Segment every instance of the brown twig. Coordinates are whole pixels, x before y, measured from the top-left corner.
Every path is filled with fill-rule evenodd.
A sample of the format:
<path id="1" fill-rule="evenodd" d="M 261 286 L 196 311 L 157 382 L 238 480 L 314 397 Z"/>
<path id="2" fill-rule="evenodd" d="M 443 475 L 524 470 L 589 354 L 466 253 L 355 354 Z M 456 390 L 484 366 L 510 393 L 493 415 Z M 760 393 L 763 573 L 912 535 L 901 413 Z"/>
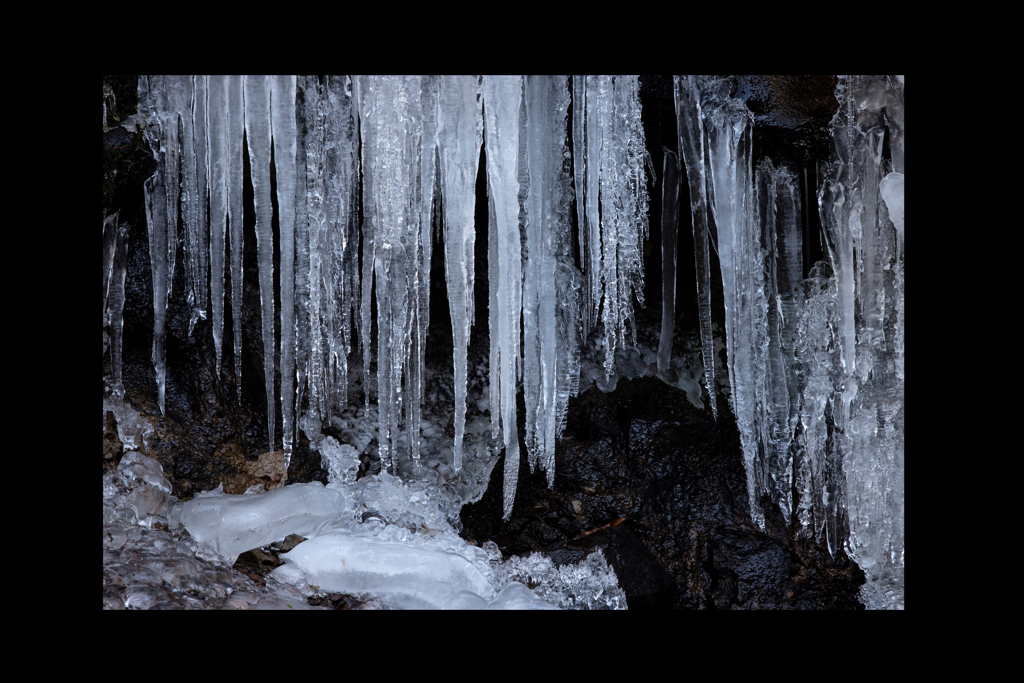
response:
<path id="1" fill-rule="evenodd" d="M 621 517 L 603 526 L 584 532 L 577 537 L 576 538 L 578 539 L 591 534 L 602 530 L 620 525 L 622 522 L 626 521 L 626 517 Z"/>

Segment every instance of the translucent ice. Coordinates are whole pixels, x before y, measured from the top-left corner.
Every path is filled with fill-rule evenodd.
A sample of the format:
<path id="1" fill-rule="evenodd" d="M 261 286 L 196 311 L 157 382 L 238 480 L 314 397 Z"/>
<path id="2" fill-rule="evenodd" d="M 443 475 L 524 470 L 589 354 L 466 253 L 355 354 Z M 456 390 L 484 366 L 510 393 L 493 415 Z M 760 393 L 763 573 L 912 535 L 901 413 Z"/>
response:
<path id="1" fill-rule="evenodd" d="M 323 521 L 348 511 L 350 499 L 340 492 L 317 483 L 287 485 L 269 492 L 253 495 L 219 495 L 197 498 L 182 504 L 175 511 L 176 517 L 196 540 L 207 544 L 231 562 L 241 553 L 282 539 L 291 534 L 310 536 Z"/>
<path id="2" fill-rule="evenodd" d="M 494 589 L 476 566 L 460 555 L 437 548 L 385 541 L 371 537 L 339 531 L 307 540 L 281 557 L 302 569 L 309 583 L 324 590 L 348 593 L 357 597 L 371 597 L 388 607 L 400 609 L 440 609 L 460 591 L 469 591 L 488 600 L 494 597 Z"/>
<path id="3" fill-rule="evenodd" d="M 889 215 L 899 234 L 902 243 L 904 228 L 904 174 L 893 172 L 882 179 L 879 189 L 883 199 L 886 203 Z"/>

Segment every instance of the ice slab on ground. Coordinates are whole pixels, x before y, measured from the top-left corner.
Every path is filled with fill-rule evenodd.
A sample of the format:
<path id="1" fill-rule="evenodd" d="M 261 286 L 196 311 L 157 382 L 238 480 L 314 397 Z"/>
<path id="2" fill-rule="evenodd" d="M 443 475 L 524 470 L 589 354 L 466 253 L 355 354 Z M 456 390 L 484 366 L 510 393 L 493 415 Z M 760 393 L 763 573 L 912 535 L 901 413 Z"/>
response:
<path id="1" fill-rule="evenodd" d="M 176 507 L 174 519 L 182 524 L 197 541 L 208 544 L 219 554 L 232 562 L 243 552 L 282 540 L 290 534 L 309 536 L 323 521 L 343 514 L 352 507 L 351 498 L 341 491 L 326 488 L 321 484 L 315 482 L 285 486 L 265 493 L 244 495 L 216 495 L 193 499 Z"/>
<path id="2" fill-rule="evenodd" d="M 386 607 L 402 609 L 441 609 L 448 605 L 479 601 L 465 593 L 454 600 L 461 591 L 468 591 L 490 602 L 495 596 L 494 590 L 481 570 L 463 556 L 437 548 L 399 543 L 339 530 L 306 540 L 281 558 L 297 566 L 305 573 L 308 583 L 323 590 L 347 593 L 357 597 L 372 597 Z"/>

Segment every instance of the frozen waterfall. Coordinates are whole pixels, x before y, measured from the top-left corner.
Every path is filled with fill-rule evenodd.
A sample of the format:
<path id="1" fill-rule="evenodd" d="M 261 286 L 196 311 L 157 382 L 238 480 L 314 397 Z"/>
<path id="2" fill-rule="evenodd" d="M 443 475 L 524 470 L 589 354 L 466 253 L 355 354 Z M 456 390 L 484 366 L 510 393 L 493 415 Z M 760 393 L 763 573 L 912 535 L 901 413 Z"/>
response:
<path id="1" fill-rule="evenodd" d="M 368 408 L 376 404 L 382 475 L 399 475 L 399 459 L 418 463 L 428 427 L 422 417 L 432 249 L 442 249 L 453 340 L 454 436 L 451 466 L 461 470 L 468 441 L 485 431 L 505 450 L 504 515 L 511 514 L 519 466 L 516 391 L 524 390 L 526 460 L 554 481 L 556 443 L 565 426 L 568 401 L 581 390 L 581 352 L 590 338 L 602 339 L 604 377 L 612 377 L 617 352 L 637 347 L 634 302 L 643 306 L 644 243 L 648 236 L 649 155 L 646 151 L 637 76 L 366 76 L 292 77 L 152 76 L 139 79 L 140 112 L 159 168 L 145 186 L 154 309 L 153 359 L 160 411 L 165 410 L 167 305 L 176 266 L 184 269 L 190 329 L 209 312 L 218 368 L 223 354 L 226 295 L 231 301 L 236 386 L 241 400 L 243 135 L 248 153 L 255 206 L 262 340 L 270 449 L 275 450 L 275 413 L 280 409 L 286 463 L 301 429 L 327 451 L 335 447 L 312 436 L 348 408 L 351 353 Z M 807 208 L 797 168 L 753 156 L 754 122 L 731 77 L 675 76 L 678 152 L 665 155 L 662 217 L 663 321 L 656 372 L 665 373 L 671 361 L 678 240 L 687 239 L 678 200 L 685 181 L 690 202 L 705 383 L 717 419 L 715 337 L 712 327 L 712 251 L 721 265 L 729 402 L 741 433 L 751 517 L 764 528 L 766 505 L 774 506 L 807 537 L 824 538 L 833 554 L 842 546 L 869 576 L 862 597 L 871 608 L 903 608 L 904 322 L 903 76 L 840 76 L 830 159 L 820 164 L 818 200 L 826 257 L 805 274 L 801 213 Z M 471 330 L 482 321 L 490 332 L 486 429 L 466 424 Z M 104 315 L 120 319 L 124 296 L 124 255 L 114 215 L 104 222 Z M 474 282 L 476 185 L 482 173 L 487 186 L 487 282 Z M 474 310 L 476 287 L 487 287 L 488 311 Z M 119 379 L 120 325 L 112 330 Z M 275 302 L 274 262 L 281 285 Z"/>

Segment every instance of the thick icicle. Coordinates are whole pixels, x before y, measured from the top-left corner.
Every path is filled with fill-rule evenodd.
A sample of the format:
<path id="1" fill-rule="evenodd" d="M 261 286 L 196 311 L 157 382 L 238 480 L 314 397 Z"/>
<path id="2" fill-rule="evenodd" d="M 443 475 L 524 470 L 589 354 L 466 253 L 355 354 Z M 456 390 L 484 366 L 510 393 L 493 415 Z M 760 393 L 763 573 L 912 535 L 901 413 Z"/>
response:
<path id="1" fill-rule="evenodd" d="M 325 168 L 324 141 L 326 122 L 326 109 L 323 87 L 316 76 L 309 76 L 306 83 L 305 98 L 307 125 L 305 141 L 308 226 L 308 277 L 309 363 L 309 414 L 321 416 L 326 415 L 323 334 L 321 322 L 321 297 L 324 242 L 326 231 L 326 218 L 324 209 L 325 191 Z"/>
<path id="2" fill-rule="evenodd" d="M 149 227 L 150 256 L 152 266 L 154 309 L 154 333 L 152 357 L 156 377 L 158 406 L 163 414 L 165 403 L 166 371 L 165 346 L 165 330 L 167 301 L 171 291 L 176 253 L 180 190 L 180 129 L 182 117 L 191 117 L 191 81 L 189 77 L 172 76 L 139 78 L 140 112 L 144 113 L 147 124 L 145 135 L 157 161 L 157 171 L 145 184 L 147 222 Z"/>
<path id="3" fill-rule="evenodd" d="M 602 177 L 602 150 L 605 144 L 610 144 L 610 131 L 608 143 L 604 140 L 606 127 L 610 129 L 610 123 L 607 123 L 612 85 L 611 76 L 587 76 L 583 100 L 586 108 L 585 137 L 586 141 L 585 154 L 585 174 L 584 197 L 586 226 L 581 225 L 579 230 L 587 232 L 587 253 L 581 255 L 588 282 L 586 291 L 588 295 L 586 318 L 591 321 L 590 329 L 597 325 L 602 297 L 603 251 L 599 202 Z"/>
<path id="4" fill-rule="evenodd" d="M 254 194 L 259 271 L 265 382 L 266 386 L 269 450 L 274 451 L 275 412 L 276 396 L 274 390 L 275 361 L 274 356 L 273 232 L 272 227 L 272 207 L 270 193 L 271 121 L 270 103 L 271 79 L 265 76 L 246 76 L 244 80 L 245 98 L 245 125 Z"/>
<path id="5" fill-rule="evenodd" d="M 420 156 L 420 169 L 417 177 L 419 212 L 419 231 L 416 247 L 415 273 L 412 305 L 414 310 L 408 388 L 406 398 L 407 423 L 412 457 L 418 462 L 419 454 L 425 361 L 425 348 L 429 319 L 430 269 L 433 237 L 434 205 L 438 198 L 436 194 L 437 152 L 438 79 L 433 76 L 424 76 L 421 83 L 420 104 L 422 115 L 422 130 Z"/>
<path id="6" fill-rule="evenodd" d="M 527 157 L 530 178 L 528 199 L 527 246 L 529 256 L 525 266 L 523 297 L 524 344 L 523 379 L 527 418 L 526 448 L 532 467 L 542 466 L 547 471 L 549 486 L 554 481 L 554 443 L 562 428 L 568 396 L 578 391 L 580 327 L 579 298 L 582 278 L 571 261 L 570 183 L 566 142 L 566 118 L 569 100 L 566 77 L 562 76 L 526 77 L 524 89 L 527 115 Z"/>
<path id="7" fill-rule="evenodd" d="M 586 273 L 581 289 L 582 310 L 582 326 L 584 338 L 588 337 L 593 325 L 592 307 L 591 303 L 594 295 L 591 290 L 590 268 L 592 268 L 590 250 L 594 248 L 591 244 L 590 230 L 586 221 L 587 203 L 587 140 L 586 131 L 587 111 L 586 102 L 587 76 L 573 76 L 572 106 L 573 114 L 573 154 L 574 186 L 577 209 L 577 222 L 579 237 L 580 269 Z"/>
<path id="8" fill-rule="evenodd" d="M 773 504 L 778 506 L 788 522 L 792 511 L 792 472 L 790 412 L 790 388 L 793 359 L 790 340 L 784 338 L 784 323 L 780 295 L 778 226 L 780 221 L 778 184 L 783 169 L 776 171 L 769 157 L 764 157 L 758 164 L 755 174 L 752 205 L 754 225 L 759 237 L 753 246 L 761 251 L 763 260 L 759 283 L 755 277 L 752 297 L 759 305 L 763 302 L 764 312 L 757 311 L 755 316 L 756 346 L 750 352 L 758 367 L 764 370 L 754 381 L 755 421 L 760 454 L 758 479 L 763 482 Z M 786 176 L 792 180 L 796 176 L 790 172 Z"/>
<path id="9" fill-rule="evenodd" d="M 465 427 L 467 380 L 467 353 L 473 316 L 474 256 L 475 231 L 474 226 L 475 189 L 482 141 L 482 111 L 477 76 L 449 76 L 441 79 L 438 130 L 445 225 L 445 254 L 446 276 L 453 330 L 454 359 L 455 417 L 454 467 L 461 470 Z"/>
<path id="10" fill-rule="evenodd" d="M 794 434 L 797 456 L 795 482 L 800 501 L 796 513 L 804 535 L 823 537 L 832 556 L 839 550 L 841 500 L 845 495 L 845 479 L 841 467 L 843 443 L 834 430 L 835 420 L 842 422 L 840 409 L 842 370 L 836 283 L 828 264 L 822 260 L 813 268 L 803 283 L 802 296 L 804 304 L 797 323 L 796 355 L 799 363 L 798 378 L 801 395 L 799 406 L 799 427 Z"/>
<path id="11" fill-rule="evenodd" d="M 394 468 L 394 444 L 402 411 L 402 378 L 411 349 L 412 303 L 416 273 L 416 245 L 420 238 L 421 208 L 416 200 L 416 182 L 420 169 L 421 134 L 419 125 L 421 77 L 368 77 L 361 82 L 360 115 L 365 175 L 370 176 L 372 190 L 365 203 L 373 206 L 375 257 L 374 267 L 378 317 L 378 370 L 379 442 L 382 472 Z"/>
<path id="12" fill-rule="evenodd" d="M 893 145 L 892 163 L 903 165 L 903 83 L 886 76 L 840 76 L 837 94 L 841 107 L 833 120 L 833 154 L 819 196 L 827 244 L 836 274 L 841 317 L 840 334 L 844 372 L 840 405 L 833 412 L 844 445 L 843 464 L 847 484 L 845 500 L 850 531 L 845 547 L 868 576 L 861 595 L 869 607 L 902 607 L 904 566 L 904 478 L 903 331 L 903 264 L 902 235 L 896 228 L 880 193 L 880 183 L 888 167 L 882 160 L 884 135 L 888 126 Z"/>
<path id="13" fill-rule="evenodd" d="M 294 431 L 295 327 L 294 291 L 295 223 L 296 148 L 297 138 L 295 111 L 296 80 L 294 76 L 276 76 L 271 83 L 271 111 L 279 218 L 281 336 L 280 343 L 281 373 L 282 436 L 286 470 L 290 463 Z"/>
<path id="14" fill-rule="evenodd" d="M 651 163 L 646 149 L 641 114 L 638 76 L 616 76 L 615 81 L 614 126 L 612 136 L 614 148 L 612 159 L 616 165 L 619 182 L 614 185 L 615 195 L 610 202 L 617 211 L 612 212 L 618 224 L 616 229 L 618 258 L 619 334 L 625 344 L 625 322 L 629 322 L 630 342 L 636 346 L 636 328 L 633 309 L 633 297 L 643 308 L 644 304 L 643 291 L 643 242 L 648 238 L 648 179 L 645 167 Z"/>
<path id="15" fill-rule="evenodd" d="M 492 310 L 490 314 L 490 376 L 492 433 L 497 436 L 500 416 L 502 440 L 506 448 L 506 472 L 511 466 L 518 475 L 518 436 L 516 414 L 516 398 L 517 372 L 520 365 L 520 333 L 522 302 L 522 272 L 518 197 L 520 189 L 518 174 L 519 154 L 519 116 L 522 97 L 523 80 L 521 76 L 484 77 L 482 89 L 486 119 L 486 128 L 488 195 L 490 199 L 489 291 Z M 513 489 L 505 491 L 505 517 L 510 514 L 516 481 L 515 475 L 505 478 Z"/>
<path id="16" fill-rule="evenodd" d="M 119 212 L 115 212 L 112 216 L 105 216 L 103 222 L 103 323 L 105 328 L 108 323 L 107 313 L 114 256 L 117 245 L 118 219 Z"/>
<path id="17" fill-rule="evenodd" d="M 301 290 L 305 309 L 308 313 L 308 379 L 310 412 L 326 422 L 334 410 L 342 408 L 347 402 L 348 354 L 351 348 L 351 309 L 355 295 L 352 284 L 358 260 L 356 253 L 358 241 L 353 234 L 356 229 L 350 208 L 353 192 L 353 128 L 351 110 L 351 94 L 346 77 L 332 76 L 321 82 L 316 76 L 307 78 L 305 86 L 305 198 L 308 214 L 308 232 L 299 253 L 308 273 Z M 368 355 L 369 348 L 362 333 L 360 337 Z M 297 277 L 296 284 L 298 295 L 300 282 Z M 372 261 L 363 265 L 372 269 Z M 367 335 L 369 317 L 365 319 Z"/>
<path id="18" fill-rule="evenodd" d="M 796 170 L 787 165 L 774 171 L 771 185 L 775 190 L 764 198 L 773 206 L 762 213 L 762 239 L 768 254 L 765 287 L 769 294 L 768 317 L 770 383 L 767 393 L 770 410 L 767 433 L 775 494 L 773 498 L 781 507 L 788 520 L 793 513 L 794 459 L 793 440 L 798 421 L 800 396 L 798 384 L 795 348 L 798 320 L 803 307 L 803 299 L 800 295 L 802 280 L 802 241 L 800 188 Z"/>
<path id="19" fill-rule="evenodd" d="M 241 405 L 242 365 L 242 340 L 243 236 L 244 213 L 243 206 L 244 178 L 244 156 L 243 147 L 244 125 L 244 105 L 242 76 L 228 76 L 226 86 L 227 112 L 227 167 L 226 190 L 230 236 L 230 256 L 231 296 L 236 395 Z"/>
<path id="20" fill-rule="evenodd" d="M 726 336 L 732 404 L 743 448 L 752 519 L 763 529 L 765 521 L 759 502 L 762 493 L 772 490 L 766 478 L 765 455 L 763 448 L 763 416 L 759 409 L 763 404 L 763 377 L 766 372 L 767 338 L 766 304 L 763 285 L 764 260 L 752 202 L 753 186 L 751 171 L 751 115 L 743 103 L 729 96 L 730 80 L 708 82 L 703 89 L 701 105 L 710 161 L 714 216 L 718 232 L 718 251 L 721 261 L 726 319 Z"/>
<path id="21" fill-rule="evenodd" d="M 295 420 L 292 439 L 297 441 L 302 408 L 306 395 L 306 385 L 308 374 L 310 336 L 309 315 L 309 223 L 307 189 L 307 160 L 305 138 L 297 139 L 312 121 L 308 100 L 309 83 L 305 77 L 298 77 L 296 81 L 296 145 L 294 210 L 295 214 L 294 308 L 295 320 L 295 359 L 296 373 L 295 390 L 288 401 L 294 401 L 295 413 L 299 418 Z"/>
<path id="22" fill-rule="evenodd" d="M 201 311 L 199 299 L 200 282 L 199 189 L 197 170 L 197 149 L 194 134 L 197 99 L 195 89 L 197 77 L 187 76 L 188 109 L 179 116 L 179 141 L 181 152 L 180 166 L 181 170 L 180 195 L 184 242 L 183 247 L 183 266 L 186 277 L 186 287 L 185 294 L 190 313 L 189 336 L 201 314 L 205 317 L 205 313 Z M 202 153 L 205 155 L 205 144 Z"/>
<path id="23" fill-rule="evenodd" d="M 227 220 L 227 179 L 229 166 L 228 149 L 228 77 L 211 75 L 208 79 L 208 97 L 207 120 L 209 172 L 210 220 L 210 285 L 211 297 L 210 306 L 217 375 L 219 379 L 223 348 L 224 298 L 224 261 Z"/>
<path id="24" fill-rule="evenodd" d="M 328 79 L 325 93 L 328 110 L 325 141 L 327 169 L 327 216 L 329 254 L 328 269 L 323 271 L 326 298 L 321 301 L 327 305 L 322 314 L 328 325 L 328 362 L 326 368 L 329 380 L 329 397 L 327 418 L 347 404 L 348 356 L 351 346 L 351 322 L 350 313 L 352 289 L 348 273 L 353 271 L 355 244 L 352 235 L 355 228 L 352 207 L 355 145 L 352 118 L 351 90 L 346 76 L 332 76 Z"/>
<path id="25" fill-rule="evenodd" d="M 599 155 L 591 154 L 589 162 L 599 159 L 600 169 L 601 276 L 604 298 L 602 318 L 605 334 L 605 371 L 609 377 L 614 369 L 616 350 L 627 345 L 627 321 L 629 325 L 629 341 L 635 345 L 636 331 L 633 312 L 633 295 L 643 306 L 643 256 L 642 243 L 648 234 L 647 213 L 647 178 L 643 163 L 647 158 L 641 121 L 637 76 L 619 76 L 612 78 L 598 77 L 593 89 L 588 78 L 587 98 L 588 116 L 587 126 L 588 150 L 596 152 L 597 140 L 590 140 L 591 133 L 600 137 Z M 588 222 L 597 218 L 596 192 L 588 177 Z M 592 256 L 588 261 L 588 268 L 594 264 Z"/>
<path id="26" fill-rule="evenodd" d="M 207 229 L 208 172 L 209 164 L 207 138 L 207 76 L 194 76 L 190 134 L 193 160 L 189 164 L 189 177 L 190 224 L 187 228 L 190 253 L 188 259 L 191 265 L 188 271 L 192 279 L 188 295 L 190 302 L 190 334 L 197 320 L 206 318 L 208 309 L 207 296 L 207 284 L 209 265 L 209 241 Z"/>
<path id="27" fill-rule="evenodd" d="M 675 318 L 676 269 L 677 263 L 677 231 L 679 215 L 679 161 L 677 155 L 670 149 L 664 148 L 662 199 L 662 254 L 663 276 L 663 305 L 661 334 L 658 353 L 658 373 L 665 373 L 670 367 Z"/>
<path id="28" fill-rule="evenodd" d="M 707 217 L 708 202 L 705 169 L 704 134 L 699 86 L 695 76 L 674 76 L 674 93 L 680 149 L 687 171 L 695 251 L 698 309 L 706 384 L 714 417 L 717 421 L 717 411 L 714 344 L 711 325 L 709 231 Z"/>
<path id="29" fill-rule="evenodd" d="M 127 225 L 119 222 L 119 214 L 117 213 L 104 220 L 104 238 L 110 231 L 112 247 L 110 255 L 110 267 L 107 282 L 104 313 L 110 336 L 111 371 L 112 391 L 118 400 L 123 399 L 124 391 L 121 379 L 123 312 L 125 297 L 125 281 L 127 261 Z"/>

